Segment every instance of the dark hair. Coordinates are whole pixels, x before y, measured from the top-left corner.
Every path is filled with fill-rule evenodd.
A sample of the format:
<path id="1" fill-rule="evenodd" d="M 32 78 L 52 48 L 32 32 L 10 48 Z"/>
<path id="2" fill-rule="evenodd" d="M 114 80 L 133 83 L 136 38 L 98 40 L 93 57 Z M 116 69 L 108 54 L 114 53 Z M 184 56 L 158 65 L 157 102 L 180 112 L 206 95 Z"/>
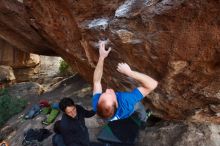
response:
<path id="1" fill-rule="evenodd" d="M 74 101 L 70 98 L 65 97 L 62 99 L 61 100 L 59 103 L 59 107 L 61 110 L 61 111 L 65 112 L 65 110 L 67 106 L 75 106 L 75 105 Z"/>
<path id="2" fill-rule="evenodd" d="M 110 107 L 104 107 L 106 106 L 101 103 L 100 102 L 97 106 L 97 114 L 102 118 L 107 119 L 112 117 L 115 113 L 117 109 L 116 102 L 113 102 L 112 106 Z"/>
<path id="3" fill-rule="evenodd" d="M 61 128 L 60 123 L 61 125 L 61 120 L 59 120 L 55 122 L 54 127 L 53 129 L 55 133 L 60 134 L 61 132 Z"/>

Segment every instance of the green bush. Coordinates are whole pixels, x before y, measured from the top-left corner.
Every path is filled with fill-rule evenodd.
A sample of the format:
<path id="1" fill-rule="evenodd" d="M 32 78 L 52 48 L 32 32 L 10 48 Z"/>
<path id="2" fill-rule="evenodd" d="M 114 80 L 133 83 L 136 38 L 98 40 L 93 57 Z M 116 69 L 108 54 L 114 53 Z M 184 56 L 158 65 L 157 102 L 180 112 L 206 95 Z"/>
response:
<path id="1" fill-rule="evenodd" d="M 0 127 L 7 122 L 7 120 L 13 116 L 19 113 L 24 109 L 27 104 L 27 101 L 26 100 L 13 97 L 11 97 L 8 93 L 6 89 L 0 89 Z"/>
<path id="2" fill-rule="evenodd" d="M 59 70 L 61 74 L 64 74 L 68 72 L 69 65 L 63 60 L 61 60 L 60 63 Z"/>

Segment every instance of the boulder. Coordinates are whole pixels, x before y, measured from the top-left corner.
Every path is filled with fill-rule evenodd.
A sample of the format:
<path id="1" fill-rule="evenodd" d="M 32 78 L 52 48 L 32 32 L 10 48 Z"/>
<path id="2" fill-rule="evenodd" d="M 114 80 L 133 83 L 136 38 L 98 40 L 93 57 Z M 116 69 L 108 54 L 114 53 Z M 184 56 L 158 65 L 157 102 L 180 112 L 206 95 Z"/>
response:
<path id="1" fill-rule="evenodd" d="M 50 1 L 38 0 L 24 0 L 23 3 L 17 3 L 11 0 L 1 0 L 0 19 L 1 22 L 0 37 L 20 49 L 27 50 L 28 52 L 43 53 L 50 55 L 55 52 L 71 65 L 73 69 L 79 73 L 83 78 L 92 83 L 93 73 L 98 60 L 98 42 L 102 37 L 107 38 L 108 46 L 112 46 L 112 50 L 105 62 L 103 78 L 103 87 L 110 87 L 120 90 L 130 90 L 138 85 L 135 81 L 122 75 L 116 71 L 116 67 L 119 62 L 125 62 L 129 64 L 133 70 L 145 73 L 159 81 L 159 85 L 155 92 L 145 98 L 145 102 L 153 111 L 156 115 L 164 119 L 184 120 L 207 123 L 220 123 L 219 112 L 213 111 L 212 105 L 218 107 L 220 103 L 220 60 L 220 26 L 219 16 L 220 14 L 220 1 L 216 0 L 146 0 L 118 0 L 104 1 L 82 0 L 78 1 L 74 0 L 59 1 L 59 0 Z M 28 33 L 21 28 L 27 28 L 32 33 Z M 24 40 L 21 36 L 25 36 Z"/>
<path id="2" fill-rule="evenodd" d="M 219 133 L 218 135 L 220 129 L 219 125 L 215 125 L 211 124 L 212 125 L 200 124 L 191 123 L 179 122 L 162 122 L 152 127 L 147 127 L 145 133 L 141 133 L 141 136 L 139 142 L 142 146 L 153 146 L 151 145 L 158 146 L 170 146 L 168 145 L 177 146 L 185 146 L 183 145 L 190 146 L 218 146 L 220 142 L 219 140 L 220 136 Z"/>
<path id="3" fill-rule="evenodd" d="M 8 89 L 8 93 L 12 96 L 22 98 L 26 98 L 26 99 L 31 97 L 41 95 L 44 91 L 44 90 L 40 84 L 33 82 L 21 82 L 7 88 Z"/>
<path id="4" fill-rule="evenodd" d="M 1 45 L 0 54 L 0 64 L 3 65 L 11 66 L 13 68 L 28 68 L 37 66 L 40 62 L 40 58 L 39 55 L 27 53 L 20 50 L 12 46 L 8 43 L 3 40 L 0 39 L 0 47 Z"/>
<path id="5" fill-rule="evenodd" d="M 0 82 L 6 83 L 10 82 L 14 82 L 16 78 L 15 77 L 13 70 L 10 66 L 0 65 Z"/>

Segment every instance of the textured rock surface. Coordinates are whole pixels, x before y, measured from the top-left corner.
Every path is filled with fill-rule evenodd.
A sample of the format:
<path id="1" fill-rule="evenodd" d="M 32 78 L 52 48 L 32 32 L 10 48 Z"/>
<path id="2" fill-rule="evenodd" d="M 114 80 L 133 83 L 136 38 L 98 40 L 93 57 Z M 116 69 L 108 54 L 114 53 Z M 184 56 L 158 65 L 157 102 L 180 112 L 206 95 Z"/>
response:
<path id="1" fill-rule="evenodd" d="M 174 123 L 170 123 L 164 122 L 152 127 L 147 127 L 147 128 L 144 134 L 141 134 L 141 136 L 139 140 L 141 146 L 171 146 L 169 145 L 176 146 L 185 146 L 183 145 L 192 146 L 218 146 L 220 142 L 219 139 L 220 135 L 215 132 L 218 131 L 219 133 L 219 125 L 210 125 L 200 124 L 184 123 L 180 122 Z"/>
<path id="2" fill-rule="evenodd" d="M 220 129 L 220 125 L 210 124 L 195 124 L 184 122 L 179 122 L 161 121 L 152 126 L 140 131 L 136 146 L 219 146 L 220 140 L 220 134 L 219 136 Z M 27 107 L 25 111 L 14 117 L 7 123 L 8 126 L 1 131 L 0 134 L 4 133 L 7 134 L 6 141 L 9 142 L 10 146 L 20 146 L 23 139 L 24 132 L 31 128 L 46 128 L 53 131 L 53 124 L 46 126 L 41 124 L 41 121 L 47 116 L 42 114 L 30 120 L 23 120 L 22 117 L 27 111 L 34 103 L 39 103 L 39 99 L 48 99 L 51 103 L 56 102 L 61 98 L 65 96 L 73 98 L 76 103 L 82 105 L 86 108 L 91 109 L 91 87 L 83 80 L 79 76 L 75 76 L 70 78 L 66 79 L 61 82 L 54 88 L 52 87 L 50 91 L 41 95 L 37 97 L 36 96 L 31 98 L 29 107 Z M 93 141 L 97 141 L 97 136 L 103 127 L 103 121 L 96 116 L 84 119 L 89 130 L 90 140 Z M 52 136 L 51 136 L 42 142 L 42 146 L 52 146 Z M 56 120 L 60 119 L 62 114 L 60 114 Z"/>
<path id="3" fill-rule="evenodd" d="M 0 68 L 0 82 L 11 82 L 12 80 L 12 82 L 16 80 L 13 70 L 10 66 L 1 65 Z"/>
<path id="4" fill-rule="evenodd" d="M 0 3 L 0 38 L 1 38 L 8 42 L 12 45 L 26 52 L 28 52 L 45 55 L 56 55 L 52 49 L 51 51 L 51 46 L 46 39 L 43 38 L 41 34 L 36 31 L 29 23 L 35 23 L 28 19 L 26 10 L 23 4 L 17 1 L 13 0 L 1 0 Z"/>
<path id="5" fill-rule="evenodd" d="M 43 50 L 55 52 L 65 59 L 76 70 L 86 79 L 91 82 L 92 80 L 92 73 L 97 62 L 98 56 L 97 42 L 101 37 L 106 36 L 109 46 L 112 46 L 113 50 L 105 62 L 104 79 L 105 86 L 123 89 L 128 89 L 137 85 L 134 81 L 123 76 L 116 71 L 116 66 L 118 62 L 124 61 L 131 65 L 133 69 L 148 74 L 156 79 L 160 82 L 159 86 L 156 91 L 147 98 L 146 102 L 157 115 L 165 119 L 171 119 L 186 120 L 200 122 L 207 122 L 220 123 L 219 111 L 220 97 L 220 18 L 220 2 L 216 0 L 120 0 L 104 1 L 82 0 L 78 1 L 74 0 L 56 0 L 52 1 L 36 0 L 24 0 L 24 3 L 18 3 L 22 9 L 18 10 L 11 1 L 2 0 L 0 4 L 0 10 L 1 20 L 4 29 L 0 29 L 0 37 L 18 48 L 24 48 L 30 52 L 41 52 L 38 46 L 40 40 L 52 45 Z M 14 26 L 29 26 L 27 27 L 36 32 L 32 35 L 38 35 L 39 40 L 26 41 L 21 44 L 17 43 L 16 39 L 9 39 L 22 34 L 21 27 Z M 10 18 L 16 18 L 21 15 L 18 21 L 6 21 Z M 2 10 L 7 10 L 7 12 L 15 12 L 16 16 Z M 33 36 L 28 33 L 23 36 Z M 22 21 L 27 18 L 27 16 L 29 21 Z M 9 22 L 11 25 L 4 25 Z M 6 7 L 6 3 L 11 6 Z M 9 26 L 11 29 L 5 29 Z"/>
<path id="6" fill-rule="evenodd" d="M 60 57 L 49 56 L 45 56 L 39 55 L 41 56 L 38 56 L 40 61 L 38 65 L 39 66 L 28 68 L 22 68 L 14 69 L 14 72 L 16 77 L 16 81 L 19 82 L 25 82 L 32 81 L 37 82 L 41 84 L 45 82 L 47 81 L 45 80 L 51 80 L 55 76 L 59 75 L 59 67 L 61 59 Z"/>
<path id="7" fill-rule="evenodd" d="M 0 64 L 5 65 L 11 66 L 13 68 L 26 68 L 33 67 L 37 66 L 40 62 L 40 58 L 39 55 L 32 54 L 24 52 L 12 46 L 6 42 L 2 40 L 0 40 Z"/>
<path id="8" fill-rule="evenodd" d="M 11 66 L 13 68 L 16 79 L 16 82 L 36 81 L 36 79 L 42 80 L 46 77 L 53 77 L 59 74 L 59 69 L 60 61 L 63 60 L 59 57 L 53 56 L 45 56 L 24 52 L 11 45 L 5 41 L 4 40 L 0 40 L 0 64 L 3 65 Z"/>
<path id="9" fill-rule="evenodd" d="M 28 98 L 32 96 L 36 96 L 41 94 L 44 91 L 41 85 L 37 83 L 33 82 L 21 82 L 7 88 L 9 93 L 10 93 L 11 96 L 18 97 Z"/>

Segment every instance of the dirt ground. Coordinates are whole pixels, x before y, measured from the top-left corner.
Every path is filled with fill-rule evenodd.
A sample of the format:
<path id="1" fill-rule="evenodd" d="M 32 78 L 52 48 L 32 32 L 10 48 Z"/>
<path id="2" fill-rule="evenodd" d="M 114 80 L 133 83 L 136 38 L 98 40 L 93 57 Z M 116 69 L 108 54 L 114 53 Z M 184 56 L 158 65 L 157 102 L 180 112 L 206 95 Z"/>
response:
<path id="1" fill-rule="evenodd" d="M 53 133 L 53 124 L 46 126 L 41 123 L 47 116 L 41 114 L 30 120 L 24 120 L 23 116 L 33 104 L 38 103 L 42 99 L 47 99 L 50 103 L 59 102 L 60 99 L 64 97 L 69 97 L 73 99 L 75 103 L 83 106 L 88 109 L 91 109 L 92 91 L 91 86 L 77 75 L 75 75 L 59 82 L 50 87 L 48 91 L 39 96 L 30 96 L 28 105 L 23 112 L 11 118 L 4 127 L 1 131 L 5 131 L 5 139 L 9 144 L 11 146 L 22 146 L 22 141 L 24 137 L 24 132 L 31 128 L 44 128 L 48 129 Z M 219 146 L 220 143 L 219 138 L 219 133 L 220 129 L 219 125 L 215 125 L 199 124 L 182 122 L 162 121 L 158 121 L 154 120 L 152 126 L 148 126 L 145 130 L 140 130 L 137 138 L 137 142 L 134 146 L 171 146 L 169 145 L 178 146 L 207 146 L 205 145 L 214 146 Z M 95 116 L 86 120 L 86 124 L 88 128 L 91 141 L 97 142 L 97 137 L 104 123 L 101 119 Z M 46 139 L 42 142 L 42 146 L 52 146 L 52 135 Z M 60 120 L 62 113 L 60 113 L 56 120 Z M 129 129 L 125 132 L 129 132 Z"/>
<path id="2" fill-rule="evenodd" d="M 64 97 L 68 97 L 72 98 L 75 102 L 76 103 L 82 105 L 87 109 L 91 109 L 91 102 L 92 94 L 90 85 L 86 83 L 83 79 L 79 78 L 81 77 L 77 75 L 63 80 L 55 84 L 46 92 L 39 96 L 33 96 L 28 99 L 28 105 L 24 110 L 23 112 L 11 118 L 7 123 L 2 130 L 6 129 L 6 131 L 9 131 L 9 135 L 6 136 L 6 140 L 9 144 L 11 146 L 21 146 L 22 144 L 21 145 L 23 138 L 24 132 L 26 131 L 30 128 L 44 128 L 48 129 L 53 132 L 53 123 L 47 126 L 46 126 L 41 123 L 46 117 L 46 115 L 44 115 L 40 114 L 34 118 L 29 120 L 25 120 L 23 117 L 28 110 L 30 109 L 33 104 L 38 103 L 41 99 L 45 99 L 49 101 L 50 103 L 54 103 L 59 102 L 60 99 Z M 96 140 L 95 137 L 99 130 L 99 126 L 100 125 L 95 122 L 97 121 L 95 117 L 88 119 L 86 119 L 87 128 L 88 126 L 90 134 L 90 139 Z M 52 135 L 50 137 L 43 141 L 43 145 L 46 146 L 50 146 L 52 145 L 51 141 Z M 61 111 L 59 115 L 56 119 L 57 120 L 61 118 L 62 114 Z"/>

